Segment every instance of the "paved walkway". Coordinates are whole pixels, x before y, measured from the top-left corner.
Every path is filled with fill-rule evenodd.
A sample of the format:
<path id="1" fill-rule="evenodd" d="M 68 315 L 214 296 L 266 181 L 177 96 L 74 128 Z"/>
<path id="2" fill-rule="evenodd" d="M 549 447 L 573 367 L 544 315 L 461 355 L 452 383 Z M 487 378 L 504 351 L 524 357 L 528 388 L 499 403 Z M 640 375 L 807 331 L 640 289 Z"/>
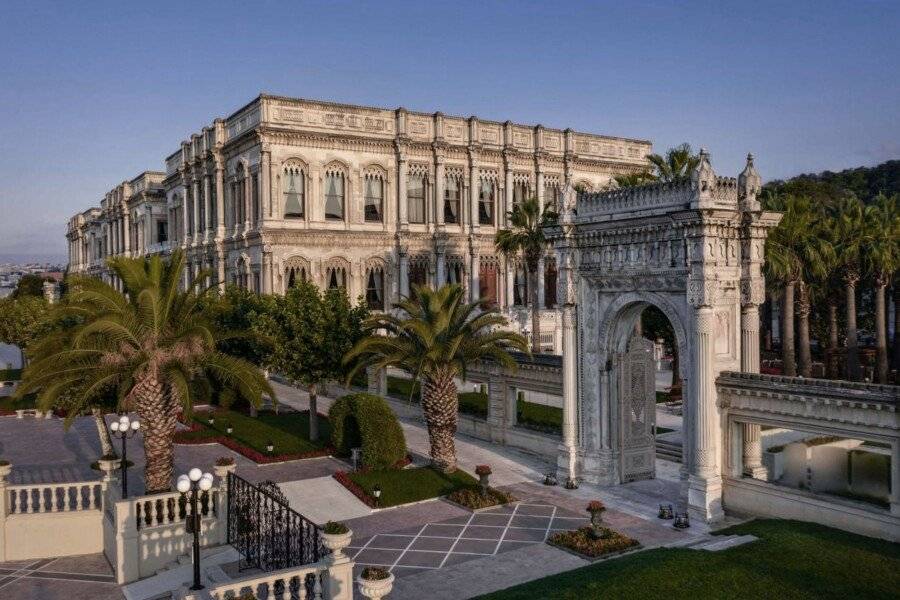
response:
<path id="1" fill-rule="evenodd" d="M 52 559 L 6 562 L 0 564 L 0 598 L 15 600 L 121 600 L 123 594 L 116 583 L 110 566 L 102 554 L 93 554 Z"/>

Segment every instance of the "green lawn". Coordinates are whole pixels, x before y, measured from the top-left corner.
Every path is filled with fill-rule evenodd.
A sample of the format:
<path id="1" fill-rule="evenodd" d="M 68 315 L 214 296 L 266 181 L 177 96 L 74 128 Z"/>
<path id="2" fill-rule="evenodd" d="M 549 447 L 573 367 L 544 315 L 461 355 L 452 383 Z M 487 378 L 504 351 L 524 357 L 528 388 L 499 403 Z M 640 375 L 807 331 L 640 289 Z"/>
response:
<path id="1" fill-rule="evenodd" d="M 330 440 L 330 427 L 327 419 L 319 415 L 319 442 L 309 442 L 309 412 L 275 414 L 274 412 L 260 412 L 256 418 L 238 412 L 227 410 L 216 410 L 214 423 L 210 425 L 206 414 L 197 413 L 194 420 L 203 426 L 201 430 L 193 432 L 184 432 L 178 435 L 183 439 L 198 439 L 218 435 L 231 438 L 262 453 L 266 453 L 266 445 L 270 439 L 274 444 L 274 454 L 279 455 L 305 453 L 323 448 Z M 230 435 L 226 433 L 227 424 L 232 424 L 234 430 Z"/>
<path id="2" fill-rule="evenodd" d="M 448 475 L 429 467 L 417 468 L 348 473 L 349 478 L 358 485 L 370 496 L 375 485 L 380 485 L 382 493 L 379 503 L 381 508 L 443 496 L 458 489 L 477 486 L 477 479 L 460 470 Z"/>
<path id="3" fill-rule="evenodd" d="M 856 535 L 814 524 L 794 521 L 758 520 L 721 531 L 730 534 L 753 534 L 761 540 L 720 552 L 709 552 L 681 549 L 655 549 L 562 573 L 480 597 L 482 600 L 569 599 L 575 600 L 604 599 L 716 600 L 725 598 L 770 599 L 896 599 L 900 588 L 900 545 Z"/>
<path id="4" fill-rule="evenodd" d="M 528 402 L 521 399 L 517 399 L 517 423 L 519 426 L 547 433 L 561 434 L 562 426 L 562 408 Z"/>
<path id="5" fill-rule="evenodd" d="M 36 394 L 29 394 L 19 401 L 14 401 L 10 396 L 0 398 L 0 411 L 14 411 L 20 409 L 31 409 L 35 408 L 35 402 Z"/>

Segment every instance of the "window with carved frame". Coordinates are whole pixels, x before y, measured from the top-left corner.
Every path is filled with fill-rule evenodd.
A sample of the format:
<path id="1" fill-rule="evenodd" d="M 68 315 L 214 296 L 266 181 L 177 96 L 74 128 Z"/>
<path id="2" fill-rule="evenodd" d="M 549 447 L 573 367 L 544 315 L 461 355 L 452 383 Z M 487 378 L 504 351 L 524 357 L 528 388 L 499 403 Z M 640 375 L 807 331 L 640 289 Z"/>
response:
<path id="1" fill-rule="evenodd" d="M 384 181 L 382 176 L 377 174 L 366 174 L 364 179 L 365 191 L 364 217 L 366 222 L 382 222 L 384 205 L 383 201 L 384 193 Z"/>
<path id="2" fill-rule="evenodd" d="M 334 220 L 339 221 L 344 220 L 345 178 L 343 172 L 333 171 L 326 172 L 325 183 L 325 216 L 326 220 Z"/>
<path id="3" fill-rule="evenodd" d="M 289 166 L 284 169 L 282 184 L 283 189 L 284 215 L 285 218 L 304 218 L 305 214 L 305 173 L 300 167 L 294 166 Z"/>

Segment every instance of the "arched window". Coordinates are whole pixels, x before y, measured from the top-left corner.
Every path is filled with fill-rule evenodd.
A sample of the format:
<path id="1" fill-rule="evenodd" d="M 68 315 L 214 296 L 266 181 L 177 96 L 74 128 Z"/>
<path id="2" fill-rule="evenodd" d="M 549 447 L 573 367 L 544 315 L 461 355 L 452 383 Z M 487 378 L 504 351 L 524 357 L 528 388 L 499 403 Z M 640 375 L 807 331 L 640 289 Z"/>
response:
<path id="1" fill-rule="evenodd" d="M 307 272 L 305 267 L 299 266 L 286 267 L 286 274 L 287 288 L 292 288 L 301 283 L 307 281 Z"/>
<path id="2" fill-rule="evenodd" d="M 491 180 L 482 178 L 481 182 L 479 196 L 479 224 L 484 225 L 494 225 L 494 214 L 496 202 L 496 184 Z"/>
<path id="3" fill-rule="evenodd" d="M 384 310 L 384 270 L 380 267 L 372 267 L 367 270 L 366 298 L 367 305 L 370 310 Z"/>
<path id="4" fill-rule="evenodd" d="M 326 268 L 326 285 L 327 289 L 347 288 L 347 275 L 346 268 L 339 266 L 331 266 Z"/>
<path id="5" fill-rule="evenodd" d="M 364 179 L 365 183 L 365 221 L 370 222 L 383 222 L 383 207 L 384 185 L 383 179 L 380 175 L 372 174 L 367 174 Z"/>
<path id="6" fill-rule="evenodd" d="M 544 206 L 556 211 L 559 204 L 559 200 L 560 190 L 558 182 L 553 180 L 549 180 L 545 182 L 544 191 Z"/>
<path id="7" fill-rule="evenodd" d="M 408 221 L 411 223 L 425 223 L 426 208 L 425 207 L 425 178 L 424 174 L 410 174 L 407 183 Z"/>
<path id="8" fill-rule="evenodd" d="M 411 297 L 415 295 L 414 287 L 417 286 L 427 285 L 428 281 L 428 266 L 429 260 L 426 255 L 420 255 L 411 258 L 409 262 L 408 273 L 409 288 Z"/>
<path id="9" fill-rule="evenodd" d="M 485 303 L 489 307 L 496 306 L 498 302 L 498 282 L 499 265 L 497 260 L 484 256 L 480 258 L 479 269 L 479 296 Z"/>
<path id="10" fill-rule="evenodd" d="M 557 303 L 557 271 L 555 259 L 549 258 L 545 260 L 545 273 L 544 277 L 545 291 L 545 308 L 555 308 Z"/>
<path id="11" fill-rule="evenodd" d="M 335 171 L 330 171 L 326 173 L 325 184 L 325 216 L 326 220 L 335 220 L 339 221 L 344 220 L 344 196 L 345 178 L 343 173 Z"/>
<path id="12" fill-rule="evenodd" d="M 451 284 L 459 284 L 465 286 L 465 273 L 464 268 L 460 261 L 457 260 L 447 261 L 446 268 L 446 283 Z"/>
<path id="13" fill-rule="evenodd" d="M 460 222 L 461 183 L 459 178 L 455 175 L 449 175 L 445 177 L 444 202 L 444 223 L 455 224 Z"/>
<path id="14" fill-rule="evenodd" d="M 303 218 L 305 207 L 305 173 L 298 167 L 287 167 L 284 171 L 283 181 L 284 213 L 284 218 Z"/>
<path id="15" fill-rule="evenodd" d="M 518 181 L 514 183 L 513 190 L 513 205 L 521 204 L 527 198 L 528 194 L 528 184 L 524 181 Z"/>

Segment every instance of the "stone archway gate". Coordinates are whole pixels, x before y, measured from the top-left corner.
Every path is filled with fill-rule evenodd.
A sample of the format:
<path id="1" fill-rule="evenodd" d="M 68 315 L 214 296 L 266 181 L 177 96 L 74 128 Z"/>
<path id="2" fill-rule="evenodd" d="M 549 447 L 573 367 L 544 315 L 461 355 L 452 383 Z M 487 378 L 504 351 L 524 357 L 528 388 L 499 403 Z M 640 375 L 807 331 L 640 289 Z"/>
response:
<path id="1" fill-rule="evenodd" d="M 761 182 L 750 155 L 740 178 L 717 177 L 706 152 L 701 150 L 699 164 L 684 182 L 654 184 L 590 194 L 578 194 L 567 184 L 558 223 L 546 231 L 557 253 L 558 293 L 562 314 L 564 425 L 559 465 L 564 475 L 602 484 L 622 483 L 640 469 L 652 471 L 653 465 L 638 464 L 643 458 L 622 459 L 626 450 L 621 428 L 625 399 L 621 369 L 635 323 L 645 306 L 655 305 L 667 316 L 675 331 L 685 392 L 684 449 L 685 498 L 691 512 L 707 521 L 721 517 L 723 457 L 721 416 L 716 404 L 715 378 L 724 370 L 759 372 L 759 305 L 764 301 L 763 250 L 768 230 L 779 222 L 781 214 L 762 211 L 757 198 Z"/>

